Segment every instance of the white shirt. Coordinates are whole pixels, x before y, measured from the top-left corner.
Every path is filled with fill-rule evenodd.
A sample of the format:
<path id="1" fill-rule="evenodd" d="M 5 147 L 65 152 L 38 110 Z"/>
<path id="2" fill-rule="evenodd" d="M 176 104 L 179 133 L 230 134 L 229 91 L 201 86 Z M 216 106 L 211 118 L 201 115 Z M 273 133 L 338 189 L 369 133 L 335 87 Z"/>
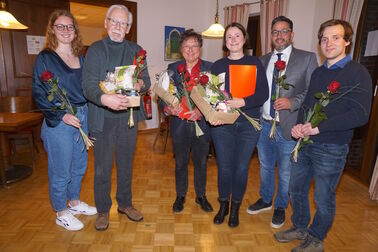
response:
<path id="1" fill-rule="evenodd" d="M 266 74 L 268 82 L 269 90 L 269 99 L 265 102 L 263 106 L 262 117 L 267 120 L 273 120 L 273 119 L 270 115 L 270 108 L 271 98 L 273 73 L 274 69 L 274 64 L 278 59 L 277 53 L 282 53 L 281 58 L 281 60 L 285 61 L 287 67 L 290 57 L 290 55 L 292 51 L 292 45 L 291 45 L 286 48 L 283 51 L 279 52 L 275 50 L 274 51 L 270 59 L 268 66 L 266 70 Z M 279 114 L 277 117 L 277 121 L 279 121 Z M 285 73 L 286 69 L 287 68 L 282 72 Z"/>

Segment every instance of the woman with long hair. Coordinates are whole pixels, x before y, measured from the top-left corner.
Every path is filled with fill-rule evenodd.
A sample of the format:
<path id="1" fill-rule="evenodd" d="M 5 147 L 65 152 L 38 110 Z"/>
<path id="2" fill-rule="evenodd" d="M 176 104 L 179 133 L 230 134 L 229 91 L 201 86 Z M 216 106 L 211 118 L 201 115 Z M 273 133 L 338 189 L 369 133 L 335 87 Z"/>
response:
<path id="1" fill-rule="evenodd" d="M 84 224 L 73 215 L 79 214 L 92 215 L 97 213 L 96 208 L 88 205 L 79 199 L 82 179 L 87 168 L 88 154 L 84 142 L 80 137 L 79 130 L 80 126 L 87 134 L 87 103 L 82 90 L 82 67 L 84 59 L 82 55 L 82 44 L 77 22 L 68 10 L 55 10 L 49 17 L 46 34 L 46 42 L 43 50 L 39 53 L 34 67 L 32 93 L 35 102 L 44 115 L 44 119 L 41 131 L 41 135 L 48 158 L 49 194 L 52 207 L 56 213 L 56 224 L 70 230 L 81 230 Z M 60 109 L 61 101 L 55 97 L 51 101 L 48 97 L 49 86 L 41 77 L 48 70 L 58 81 L 59 87 L 66 90 L 66 95 L 71 104 L 77 107 L 77 114 L 73 115 Z"/>
<path id="2" fill-rule="evenodd" d="M 214 122 L 211 128 L 211 134 L 214 144 L 218 168 L 218 188 L 220 208 L 214 219 L 214 224 L 220 224 L 224 222 L 224 218 L 229 212 L 230 199 L 231 205 L 230 215 L 228 223 L 229 227 L 235 227 L 239 225 L 239 210 L 246 188 L 248 176 L 248 170 L 251 157 L 259 137 L 259 133 L 243 115 L 240 115 L 234 124 L 230 124 L 224 125 L 220 122 Z M 232 99 L 226 102 L 227 106 L 234 108 L 239 108 L 251 118 L 260 118 L 260 108 L 268 98 L 268 85 L 264 68 L 258 58 L 243 54 L 247 43 L 247 33 L 244 27 L 238 23 L 232 23 L 225 28 L 223 43 L 223 48 L 229 55 L 217 61 L 211 66 L 211 73 L 217 75 L 225 73 L 225 91 L 232 95 Z M 252 69 L 256 69 L 256 80 L 254 84 L 253 78 L 241 81 L 246 84 L 240 87 L 241 82 L 235 81 L 238 78 L 231 78 L 230 69 L 240 69 L 240 66 L 252 66 Z M 254 93 L 239 97 L 232 93 L 230 86 L 242 90 L 246 89 L 250 90 L 254 89 Z M 232 74 L 239 74 L 236 71 Z"/>

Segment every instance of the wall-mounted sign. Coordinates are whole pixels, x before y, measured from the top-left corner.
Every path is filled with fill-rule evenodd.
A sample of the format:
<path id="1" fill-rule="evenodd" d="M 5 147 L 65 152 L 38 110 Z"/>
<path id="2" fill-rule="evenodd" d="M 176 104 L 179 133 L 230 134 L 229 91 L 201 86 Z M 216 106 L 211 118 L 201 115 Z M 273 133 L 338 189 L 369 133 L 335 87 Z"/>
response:
<path id="1" fill-rule="evenodd" d="M 27 42 L 27 46 L 28 54 L 33 55 L 37 55 L 42 49 L 44 45 L 45 41 L 45 36 L 36 36 L 28 35 L 26 36 Z"/>

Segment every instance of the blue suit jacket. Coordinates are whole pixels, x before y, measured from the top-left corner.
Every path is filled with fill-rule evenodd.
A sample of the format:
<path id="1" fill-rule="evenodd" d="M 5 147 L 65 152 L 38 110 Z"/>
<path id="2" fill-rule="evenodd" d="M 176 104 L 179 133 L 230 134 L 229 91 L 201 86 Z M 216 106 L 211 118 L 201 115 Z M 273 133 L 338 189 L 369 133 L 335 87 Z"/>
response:
<path id="1" fill-rule="evenodd" d="M 183 120 L 176 116 L 171 116 L 170 121 L 170 133 L 172 138 L 174 138 L 184 134 L 184 125 L 188 123 L 192 123 L 185 120 Z M 182 86 L 180 76 L 177 70 L 178 65 L 182 64 L 186 64 L 184 60 L 182 60 L 170 64 L 168 65 L 168 69 L 173 71 L 174 73 L 172 77 L 174 84 L 179 92 L 182 90 Z M 206 121 L 203 115 L 201 119 L 198 123 L 200 127 L 204 134 L 202 137 L 206 138 L 209 142 L 210 138 L 209 124 Z M 212 66 L 212 63 L 201 59 L 200 67 L 200 71 L 210 71 L 210 67 Z M 166 105 L 159 97 L 159 104 L 161 107 L 163 111 Z M 193 122 L 193 126 L 194 128 L 194 124 Z"/>

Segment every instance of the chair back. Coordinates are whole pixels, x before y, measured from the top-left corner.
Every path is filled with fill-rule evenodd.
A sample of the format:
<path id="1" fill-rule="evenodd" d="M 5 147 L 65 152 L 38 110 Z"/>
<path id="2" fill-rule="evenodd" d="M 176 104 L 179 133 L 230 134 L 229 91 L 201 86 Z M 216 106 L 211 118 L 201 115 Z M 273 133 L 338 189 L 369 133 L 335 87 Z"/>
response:
<path id="1" fill-rule="evenodd" d="M 32 97 L 30 96 L 16 96 L 12 97 L 0 97 L 0 112 L 8 112 L 13 113 L 22 112 L 20 113 L 30 112 L 33 110 L 33 106 Z"/>

